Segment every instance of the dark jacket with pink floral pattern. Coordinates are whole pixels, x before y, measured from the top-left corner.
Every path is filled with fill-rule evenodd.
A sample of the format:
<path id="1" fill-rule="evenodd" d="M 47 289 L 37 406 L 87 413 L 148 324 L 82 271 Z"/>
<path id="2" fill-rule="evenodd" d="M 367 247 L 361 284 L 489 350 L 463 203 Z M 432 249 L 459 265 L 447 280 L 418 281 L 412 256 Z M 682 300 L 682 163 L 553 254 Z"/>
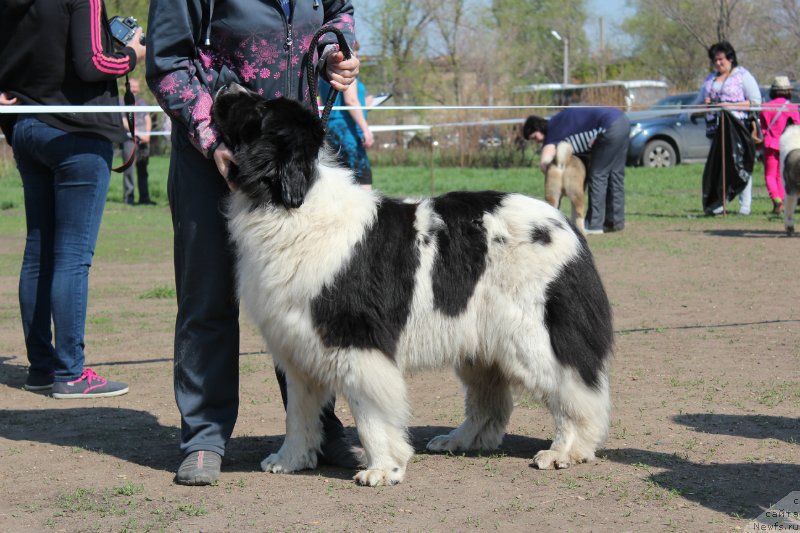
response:
<path id="1" fill-rule="evenodd" d="M 212 98 L 218 90 L 233 80 L 269 98 L 286 97 L 301 100 L 308 99 L 308 88 L 305 76 L 305 57 L 314 33 L 324 25 L 332 25 L 340 29 L 351 44 L 354 40 L 353 8 L 350 0 L 290 0 L 293 5 L 291 20 L 287 20 L 278 0 L 151 0 L 147 33 L 147 81 L 160 105 L 179 126 L 185 127 L 194 146 L 209 158 L 220 141 L 211 117 Z M 331 42 L 336 39 L 329 33 L 322 42 Z"/>

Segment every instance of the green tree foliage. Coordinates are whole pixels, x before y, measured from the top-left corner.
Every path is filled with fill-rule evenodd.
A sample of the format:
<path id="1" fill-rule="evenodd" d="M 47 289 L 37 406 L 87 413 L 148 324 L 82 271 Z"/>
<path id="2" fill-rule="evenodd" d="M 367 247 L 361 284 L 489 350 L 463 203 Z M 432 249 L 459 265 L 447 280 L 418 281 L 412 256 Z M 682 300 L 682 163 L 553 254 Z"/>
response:
<path id="1" fill-rule="evenodd" d="M 114 16 L 133 16 L 146 30 L 147 24 L 147 18 L 149 7 L 149 0 L 106 0 L 105 2 L 107 13 L 110 18 Z"/>
<path id="2" fill-rule="evenodd" d="M 706 49 L 713 42 L 715 30 L 711 25 L 711 17 L 706 8 L 712 2 L 696 2 L 692 0 L 683 0 L 671 2 L 672 16 L 667 15 L 668 11 L 660 0 L 635 0 L 636 13 L 622 23 L 622 29 L 634 38 L 635 46 L 628 57 L 629 67 L 645 78 L 664 79 L 671 85 L 682 90 L 696 89 L 709 68 Z M 697 27 L 688 27 L 682 20 L 697 21 Z"/>
<path id="3" fill-rule="evenodd" d="M 635 45 L 626 60 L 645 77 L 664 79 L 677 89 L 697 88 L 710 67 L 706 51 L 710 45 L 721 40 L 729 40 L 736 50 L 739 63 L 751 71 L 762 84 L 767 84 L 775 74 L 785 74 L 796 77 L 800 60 L 797 50 L 800 45 L 800 2 L 796 0 L 710 0 L 699 2 L 692 0 L 631 0 L 636 13 L 623 23 L 621 28 L 634 38 Z"/>
<path id="4" fill-rule="evenodd" d="M 368 24 L 371 28 L 374 41 L 371 45 L 378 52 L 369 58 L 362 71 L 362 79 L 368 87 L 380 87 L 394 94 L 395 98 L 404 103 L 415 104 L 422 93 L 426 79 L 427 63 L 427 43 L 425 31 L 430 20 L 430 14 L 416 3 L 405 0 L 383 0 L 361 10 L 357 16 L 357 38 L 359 24 Z"/>
<path id="5" fill-rule="evenodd" d="M 584 0 L 491 0 L 491 12 L 494 20 L 498 46 L 496 52 L 510 76 L 520 84 L 558 82 L 562 81 L 563 55 L 563 44 L 552 35 L 552 30 L 569 39 L 570 81 L 584 81 L 579 77 L 588 70 L 588 45 L 584 29 L 587 17 Z"/>

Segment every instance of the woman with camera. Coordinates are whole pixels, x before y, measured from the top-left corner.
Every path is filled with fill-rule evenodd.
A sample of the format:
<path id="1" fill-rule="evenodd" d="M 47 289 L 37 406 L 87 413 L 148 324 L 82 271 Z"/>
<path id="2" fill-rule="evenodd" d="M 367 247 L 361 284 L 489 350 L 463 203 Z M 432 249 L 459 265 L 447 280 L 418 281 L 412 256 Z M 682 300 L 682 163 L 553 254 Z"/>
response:
<path id="1" fill-rule="evenodd" d="M 128 391 L 127 384 L 104 379 L 84 365 L 84 337 L 88 292 L 88 277 L 108 189 L 114 142 L 124 141 L 125 135 L 119 113 L 25 113 L 0 115 L 6 140 L 11 144 L 23 185 L 27 233 L 19 286 L 19 298 L 24 336 L 30 367 L 24 388 L 33 391 L 51 391 L 54 398 L 85 398 L 122 395 Z M 136 31 L 128 45 L 115 52 L 103 0 L 0 0 L 0 105 L 117 105 L 117 78 L 130 72 L 144 58 L 145 48 L 140 42 L 141 28 Z"/>
<path id="2" fill-rule="evenodd" d="M 708 50 L 708 57 L 712 64 L 713 70 L 705 79 L 701 90 L 705 104 L 715 106 L 728 111 L 739 121 L 746 120 L 751 106 L 761 105 L 761 96 L 757 82 L 750 72 L 738 64 L 735 50 L 730 43 L 723 41 L 711 46 Z M 740 215 L 749 215 L 751 210 L 752 192 L 752 179 L 750 175 L 746 184 L 739 194 Z M 724 138 L 717 136 L 721 113 L 717 112 L 707 114 L 706 136 L 710 138 L 718 137 L 720 142 L 726 142 Z M 721 214 L 724 206 L 720 205 L 705 205 L 708 214 Z M 716 157 L 713 145 L 709 157 Z M 728 153 L 734 147 L 728 146 Z M 716 200 L 709 203 L 716 204 Z"/>

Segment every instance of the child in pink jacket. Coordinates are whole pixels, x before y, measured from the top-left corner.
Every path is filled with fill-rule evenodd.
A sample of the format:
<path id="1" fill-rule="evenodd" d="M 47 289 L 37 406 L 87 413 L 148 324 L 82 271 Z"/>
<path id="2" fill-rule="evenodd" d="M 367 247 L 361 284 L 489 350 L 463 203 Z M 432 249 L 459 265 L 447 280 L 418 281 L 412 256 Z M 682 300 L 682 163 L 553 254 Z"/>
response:
<path id="1" fill-rule="evenodd" d="M 800 116 L 797 105 L 790 102 L 792 86 L 787 76 L 777 76 L 772 83 L 770 90 L 770 101 L 764 104 L 760 117 L 764 140 L 763 156 L 766 186 L 773 203 L 773 214 L 780 214 L 783 210 L 784 189 L 780 172 L 779 150 L 780 146 L 780 137 L 790 120 L 795 124 L 800 124 Z"/>

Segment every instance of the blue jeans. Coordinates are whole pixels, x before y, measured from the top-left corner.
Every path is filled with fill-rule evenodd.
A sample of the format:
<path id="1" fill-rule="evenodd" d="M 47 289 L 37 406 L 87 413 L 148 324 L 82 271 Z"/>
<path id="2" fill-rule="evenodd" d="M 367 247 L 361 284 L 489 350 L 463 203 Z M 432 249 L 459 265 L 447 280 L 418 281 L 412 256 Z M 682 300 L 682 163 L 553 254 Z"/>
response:
<path id="1" fill-rule="evenodd" d="M 84 370 L 84 335 L 88 295 L 88 277 L 109 185 L 113 150 L 112 143 L 105 138 L 69 133 L 50 126 L 31 116 L 20 116 L 13 130 L 12 148 L 23 183 L 27 233 L 19 286 L 19 299 L 30 372 L 54 374 L 56 381 L 68 381 L 78 378 Z"/>

